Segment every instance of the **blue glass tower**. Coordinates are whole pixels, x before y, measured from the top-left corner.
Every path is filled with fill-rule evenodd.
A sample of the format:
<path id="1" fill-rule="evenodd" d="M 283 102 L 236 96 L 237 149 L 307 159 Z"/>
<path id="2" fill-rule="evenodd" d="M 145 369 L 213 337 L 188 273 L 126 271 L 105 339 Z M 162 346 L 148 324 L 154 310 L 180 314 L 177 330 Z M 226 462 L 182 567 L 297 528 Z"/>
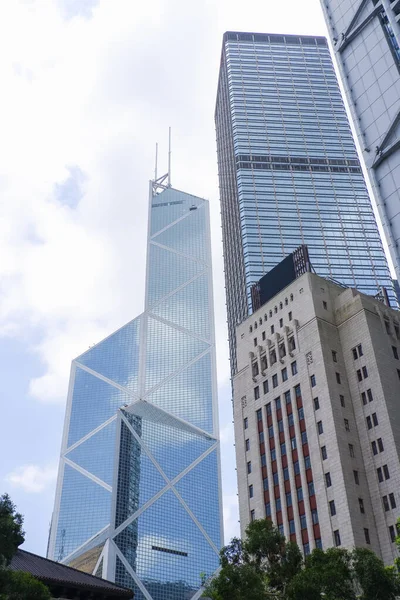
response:
<path id="1" fill-rule="evenodd" d="M 150 184 L 150 199 L 145 312 L 74 360 L 72 365 L 55 505 L 49 544 L 49 557 L 135 589 L 135 600 L 194 600 L 201 595 L 201 581 L 218 567 L 218 555 L 222 542 L 222 521 L 211 259 L 208 202 L 164 185 L 165 177 Z"/>
<path id="2" fill-rule="evenodd" d="M 215 118 L 216 125 L 231 365 L 232 373 L 236 368 L 236 327 L 251 311 L 250 286 L 301 244 L 307 244 L 313 266 L 318 275 L 333 278 L 347 286 L 354 287 L 367 294 L 377 294 L 381 285 L 385 286 L 394 305 L 396 301 L 388 267 L 326 39 L 322 37 L 228 32 L 224 34 Z"/>

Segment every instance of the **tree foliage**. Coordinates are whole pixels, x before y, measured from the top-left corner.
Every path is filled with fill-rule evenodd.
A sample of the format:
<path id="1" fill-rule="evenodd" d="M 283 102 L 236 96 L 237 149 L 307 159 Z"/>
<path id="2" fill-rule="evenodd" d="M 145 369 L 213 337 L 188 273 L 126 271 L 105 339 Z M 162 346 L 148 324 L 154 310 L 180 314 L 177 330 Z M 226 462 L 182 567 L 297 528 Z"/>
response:
<path id="1" fill-rule="evenodd" d="M 17 512 L 15 506 L 8 495 L 5 494 L 0 497 L 0 600 L 50 600 L 50 593 L 47 587 L 42 583 L 34 578 L 31 574 L 20 571 L 14 571 L 9 568 L 12 559 L 19 547 L 24 541 L 23 518 L 21 514 Z"/>
<path id="2" fill-rule="evenodd" d="M 385 567 L 382 561 L 368 548 L 357 548 L 352 551 L 340 548 L 316 549 L 304 560 L 297 544 L 287 541 L 268 519 L 251 522 L 246 531 L 246 537 L 244 541 L 234 538 L 229 545 L 222 549 L 220 555 L 220 572 L 207 585 L 203 596 L 215 600 L 264 600 L 268 599 L 285 600 L 372 600 L 394 600 L 400 594 L 400 575 L 395 567 Z M 398 543 L 400 548 L 400 537 Z"/>

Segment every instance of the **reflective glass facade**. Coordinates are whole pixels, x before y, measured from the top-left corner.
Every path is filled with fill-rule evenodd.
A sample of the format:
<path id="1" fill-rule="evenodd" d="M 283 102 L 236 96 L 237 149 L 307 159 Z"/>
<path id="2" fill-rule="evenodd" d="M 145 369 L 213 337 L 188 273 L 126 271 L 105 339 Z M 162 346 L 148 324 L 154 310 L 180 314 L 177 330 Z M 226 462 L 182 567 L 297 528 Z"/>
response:
<path id="1" fill-rule="evenodd" d="M 200 597 L 201 578 L 212 574 L 218 566 L 218 553 L 223 542 L 217 409 L 211 259 L 208 202 L 169 187 L 161 188 L 151 185 L 145 312 L 73 361 L 62 451 L 48 557 L 135 589 L 135 600 L 187 600 Z"/>
<path id="2" fill-rule="evenodd" d="M 235 328 L 250 312 L 250 286 L 301 244 L 307 244 L 312 264 L 317 274 L 335 279 L 347 286 L 355 287 L 367 294 L 377 294 L 380 285 L 387 286 L 392 302 L 394 295 L 387 263 L 327 44 L 325 38 L 228 32 L 224 35 L 216 111 L 216 123 L 230 347 L 232 372 L 236 367 Z"/>

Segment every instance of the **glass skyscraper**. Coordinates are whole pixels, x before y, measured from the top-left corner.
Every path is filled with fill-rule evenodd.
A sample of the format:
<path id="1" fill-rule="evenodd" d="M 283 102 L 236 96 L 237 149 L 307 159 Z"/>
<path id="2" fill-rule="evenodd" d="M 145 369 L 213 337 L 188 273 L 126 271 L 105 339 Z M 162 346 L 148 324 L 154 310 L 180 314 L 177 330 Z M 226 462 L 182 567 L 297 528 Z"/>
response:
<path id="1" fill-rule="evenodd" d="M 368 294 L 377 294 L 381 285 L 385 286 L 393 303 L 395 299 L 389 270 L 326 40 L 322 37 L 228 32 L 224 34 L 215 118 L 216 124 L 231 365 L 232 373 L 236 370 L 235 328 L 250 312 L 250 286 L 302 243 L 308 246 L 312 264 L 317 274 L 334 279 Z"/>
<path id="2" fill-rule="evenodd" d="M 163 185 L 162 179 L 151 183 L 150 200 L 145 312 L 74 360 L 72 366 L 56 495 L 48 552 L 50 558 L 132 588 L 137 600 L 195 600 L 201 596 L 201 582 L 216 570 L 222 542 L 222 520 L 211 258 L 208 201 Z"/>

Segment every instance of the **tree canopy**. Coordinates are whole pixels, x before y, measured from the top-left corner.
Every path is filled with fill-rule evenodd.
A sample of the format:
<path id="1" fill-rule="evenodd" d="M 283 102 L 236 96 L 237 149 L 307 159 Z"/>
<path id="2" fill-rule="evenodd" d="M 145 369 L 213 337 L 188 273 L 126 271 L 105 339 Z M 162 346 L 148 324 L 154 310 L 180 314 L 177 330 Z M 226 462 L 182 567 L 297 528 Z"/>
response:
<path id="1" fill-rule="evenodd" d="M 380 600 L 394 600 L 400 592 L 400 572 L 394 567 L 385 567 L 382 561 L 368 548 L 357 548 L 352 551 L 340 548 L 316 549 L 304 560 L 301 552 L 296 543 L 288 542 L 271 521 L 267 520 L 252 521 L 246 530 L 246 540 L 234 538 L 229 545 L 222 549 L 220 555 L 220 570 L 217 576 L 207 583 L 203 596 L 215 600 L 264 600 L 268 599 L 285 600 Z"/>
<path id="2" fill-rule="evenodd" d="M 48 588 L 42 583 L 34 578 L 31 574 L 19 571 L 14 571 L 9 568 L 12 559 L 17 551 L 19 546 L 24 542 L 25 536 L 23 529 L 23 518 L 21 514 L 17 512 L 15 506 L 8 495 L 5 494 L 0 497 L 0 600 L 46 600 L 50 600 L 50 594 Z"/>

